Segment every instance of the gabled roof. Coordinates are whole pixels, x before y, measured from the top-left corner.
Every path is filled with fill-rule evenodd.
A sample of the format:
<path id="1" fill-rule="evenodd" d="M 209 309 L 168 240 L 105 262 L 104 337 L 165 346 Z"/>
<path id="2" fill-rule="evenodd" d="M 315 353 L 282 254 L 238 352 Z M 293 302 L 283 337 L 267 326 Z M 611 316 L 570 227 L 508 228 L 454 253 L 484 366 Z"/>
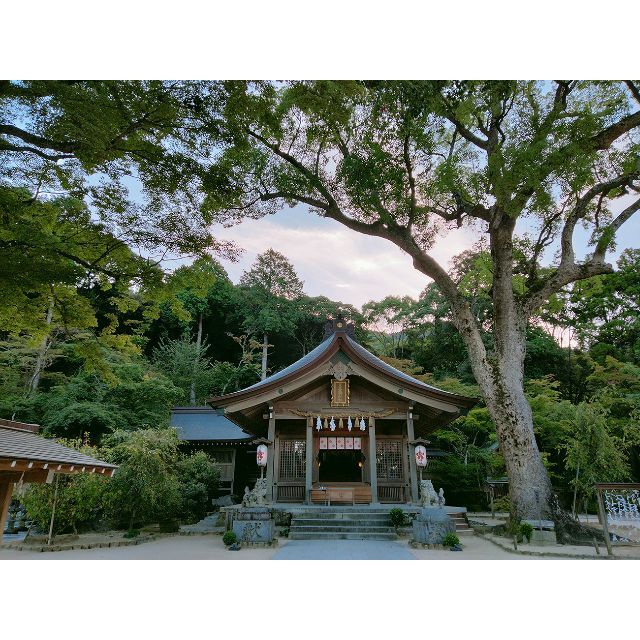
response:
<path id="1" fill-rule="evenodd" d="M 272 393 L 274 398 L 284 386 L 325 365 L 340 351 L 363 370 L 397 385 L 400 395 L 406 390 L 424 398 L 425 404 L 429 404 L 429 399 L 449 404 L 461 410 L 468 409 L 476 404 L 476 399 L 448 392 L 424 383 L 389 365 L 360 345 L 352 336 L 352 332 L 346 327 L 342 329 L 335 329 L 314 349 L 302 358 L 284 369 L 265 379 L 242 390 L 209 399 L 208 403 L 215 408 L 224 408 L 239 402 L 249 401 L 253 397 L 263 397 Z M 343 327 L 342 323 L 337 322 L 334 326 Z"/>
<path id="2" fill-rule="evenodd" d="M 170 425 L 176 428 L 179 440 L 184 441 L 207 441 L 225 443 L 238 443 L 251 440 L 251 436 L 226 417 L 218 413 L 210 407 L 174 407 L 171 414 Z"/>
<path id="3" fill-rule="evenodd" d="M 44 463 L 83 466 L 102 469 L 116 469 L 117 465 L 96 459 L 59 443 L 52 439 L 42 437 L 36 434 L 32 430 L 14 426 L 8 426 L 12 421 L 3 420 L 3 424 L 0 424 L 0 459 L 31 462 L 35 461 Z M 26 425 L 32 427 L 38 425 Z M 12 423 L 18 425 L 23 423 Z"/>

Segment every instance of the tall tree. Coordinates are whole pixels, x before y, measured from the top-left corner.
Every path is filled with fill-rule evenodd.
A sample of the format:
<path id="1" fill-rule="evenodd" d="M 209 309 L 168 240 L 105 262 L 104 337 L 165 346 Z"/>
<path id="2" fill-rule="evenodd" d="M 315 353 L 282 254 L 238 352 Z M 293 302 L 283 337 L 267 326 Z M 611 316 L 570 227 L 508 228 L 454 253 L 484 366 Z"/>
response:
<path id="1" fill-rule="evenodd" d="M 535 517 L 540 510 L 562 522 L 534 435 L 532 415 L 523 387 L 527 320 L 553 295 L 572 282 L 613 271 L 605 259 L 617 231 L 640 208 L 639 177 L 640 90 L 634 82 L 560 81 L 552 83 L 507 81 L 311 82 L 269 83 L 227 82 L 214 86 L 202 118 L 216 124 L 221 153 L 209 170 L 209 204 L 218 210 L 218 218 L 227 222 L 266 215 L 279 207 L 302 204 L 356 232 L 388 239 L 412 257 L 415 268 L 434 280 L 450 306 L 452 319 L 468 350 L 474 374 L 497 430 L 509 477 L 513 518 Z M 470 296 L 430 253 L 440 234 L 454 226 L 467 227 L 486 237 L 491 256 L 492 348 L 485 346 Z M 528 238 L 525 256 L 515 256 L 516 225 L 523 216 L 538 227 Z M 579 259 L 572 239 L 577 225 L 587 225 L 592 231 L 591 253 Z M 559 258 L 549 267 L 540 268 L 546 249 L 557 245 Z"/>
<path id="2" fill-rule="evenodd" d="M 246 325 L 248 329 L 262 334 L 262 355 L 261 378 L 265 379 L 267 374 L 268 352 L 268 334 L 273 331 L 278 331 L 292 326 L 295 316 L 295 307 L 290 303 L 303 295 L 303 284 L 296 273 L 294 267 L 285 256 L 271 248 L 257 257 L 251 268 L 243 273 L 239 284 L 247 289 Z"/>

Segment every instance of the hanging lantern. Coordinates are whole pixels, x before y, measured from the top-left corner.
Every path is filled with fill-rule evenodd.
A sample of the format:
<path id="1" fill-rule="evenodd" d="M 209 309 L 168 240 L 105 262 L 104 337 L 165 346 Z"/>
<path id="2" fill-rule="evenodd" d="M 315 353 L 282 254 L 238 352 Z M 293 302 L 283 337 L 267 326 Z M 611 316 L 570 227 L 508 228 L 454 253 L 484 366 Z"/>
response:
<path id="1" fill-rule="evenodd" d="M 330 421 L 329 426 L 331 430 L 332 431 L 334 431 L 336 429 L 336 425 L 333 416 L 332 416 Z"/>
<path id="2" fill-rule="evenodd" d="M 258 466 L 263 467 L 267 466 L 268 452 L 268 448 L 265 444 L 261 444 L 257 446 L 256 457 L 256 462 Z"/>
<path id="3" fill-rule="evenodd" d="M 352 429 L 352 421 L 350 416 L 349 415 L 347 423 L 347 426 L 349 433 Z"/>
<path id="4" fill-rule="evenodd" d="M 320 431 L 322 428 L 322 421 L 320 416 L 318 416 L 317 419 L 316 423 L 316 427 L 317 431 Z"/>
<path id="5" fill-rule="evenodd" d="M 362 417 L 359 424 L 361 432 L 366 430 L 365 420 L 364 422 L 364 417 Z"/>
<path id="6" fill-rule="evenodd" d="M 417 445 L 415 448 L 415 456 L 416 466 L 424 468 L 427 466 L 427 459 L 426 448 L 422 445 Z"/>

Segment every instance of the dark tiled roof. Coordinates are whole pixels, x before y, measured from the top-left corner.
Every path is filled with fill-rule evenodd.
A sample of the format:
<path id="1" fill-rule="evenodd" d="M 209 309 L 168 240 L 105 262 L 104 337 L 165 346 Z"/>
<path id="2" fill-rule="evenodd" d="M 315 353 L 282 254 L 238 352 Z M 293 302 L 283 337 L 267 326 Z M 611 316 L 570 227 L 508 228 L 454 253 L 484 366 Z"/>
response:
<path id="1" fill-rule="evenodd" d="M 51 439 L 45 438 L 23 429 L 0 425 L 0 458 L 4 458 L 88 466 L 97 466 L 107 468 L 117 468 L 117 465 L 102 461 L 65 446 Z"/>
<path id="2" fill-rule="evenodd" d="M 252 437 L 235 424 L 209 407 L 177 407 L 172 410 L 170 424 L 177 429 L 179 439 L 183 441 L 237 441 L 248 440 Z"/>

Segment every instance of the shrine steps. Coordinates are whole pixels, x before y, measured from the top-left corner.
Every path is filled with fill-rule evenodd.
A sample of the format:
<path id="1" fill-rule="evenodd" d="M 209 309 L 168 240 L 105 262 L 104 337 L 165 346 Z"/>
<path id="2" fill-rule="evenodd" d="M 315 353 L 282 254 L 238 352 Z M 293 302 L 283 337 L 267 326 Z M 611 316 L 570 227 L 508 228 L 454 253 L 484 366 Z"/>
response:
<path id="1" fill-rule="evenodd" d="M 389 519 L 389 507 L 369 507 L 365 509 L 356 507 L 319 507 L 315 506 L 310 508 L 300 507 L 293 511 L 289 535 L 290 539 L 333 539 L 396 540 L 398 536 Z M 446 510 L 456 526 L 456 534 L 460 537 L 473 535 L 473 530 L 468 524 L 466 510 L 458 508 L 450 508 Z M 404 507 L 404 512 L 410 517 L 420 510 L 414 507 Z M 411 535 L 411 526 L 406 526 L 401 528 L 403 535 Z"/>
<path id="2" fill-rule="evenodd" d="M 372 540 L 396 540 L 397 536 L 389 521 L 389 514 L 387 509 L 348 510 L 327 508 L 320 510 L 316 509 L 295 513 L 292 519 L 289 535 L 290 539 L 349 539 Z"/>

